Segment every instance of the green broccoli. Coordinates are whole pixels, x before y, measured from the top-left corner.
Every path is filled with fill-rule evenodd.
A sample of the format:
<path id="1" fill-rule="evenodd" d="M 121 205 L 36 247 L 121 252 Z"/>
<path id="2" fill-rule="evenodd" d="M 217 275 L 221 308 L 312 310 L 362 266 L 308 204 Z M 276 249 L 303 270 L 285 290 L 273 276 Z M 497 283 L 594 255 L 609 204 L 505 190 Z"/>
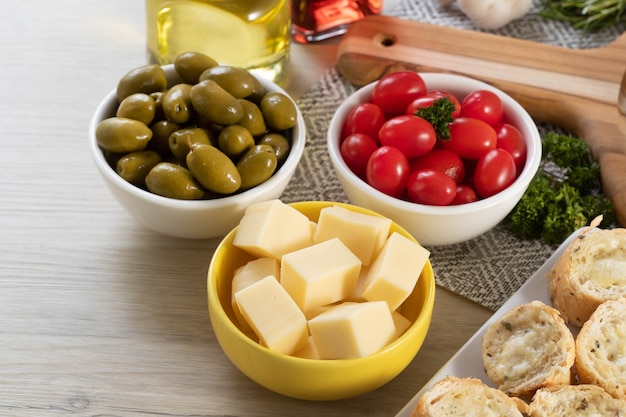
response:
<path id="1" fill-rule="evenodd" d="M 597 191 L 601 189 L 599 165 L 593 158 L 588 144 L 581 139 L 568 135 L 553 133 L 548 133 L 543 140 L 543 158 L 539 169 L 522 198 L 513 210 L 504 220 L 504 225 L 515 235 L 523 239 L 536 239 L 541 238 L 548 244 L 557 244 L 563 241 L 575 230 L 588 224 L 592 219 L 601 214 L 604 216 L 602 225 L 606 227 L 614 222 L 614 211 L 611 201 Z"/>

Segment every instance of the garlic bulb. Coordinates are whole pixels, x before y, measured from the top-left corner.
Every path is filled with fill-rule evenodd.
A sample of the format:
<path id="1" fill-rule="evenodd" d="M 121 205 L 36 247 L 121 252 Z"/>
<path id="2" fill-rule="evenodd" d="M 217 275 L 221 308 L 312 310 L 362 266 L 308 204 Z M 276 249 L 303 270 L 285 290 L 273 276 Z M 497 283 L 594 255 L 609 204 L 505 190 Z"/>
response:
<path id="1" fill-rule="evenodd" d="M 529 12 L 533 2 L 532 0 L 458 0 L 458 5 L 462 12 L 466 14 L 478 27 L 489 30 L 497 29 L 514 20 L 521 18 Z M 439 0 L 442 5 L 446 2 L 450 4 L 449 0 Z"/>

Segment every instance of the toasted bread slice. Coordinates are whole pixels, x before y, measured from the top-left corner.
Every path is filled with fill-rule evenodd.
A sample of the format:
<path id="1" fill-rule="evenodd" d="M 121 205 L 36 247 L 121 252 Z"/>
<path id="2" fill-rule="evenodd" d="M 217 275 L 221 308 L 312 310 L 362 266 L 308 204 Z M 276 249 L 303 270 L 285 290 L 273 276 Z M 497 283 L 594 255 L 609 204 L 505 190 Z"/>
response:
<path id="1" fill-rule="evenodd" d="M 579 385 L 572 385 L 551 387 L 538 390 L 529 405 L 531 417 L 567 417 L 571 416 L 588 417 L 606 416 L 617 417 L 621 417 L 626 416 L 626 400 L 622 400 L 614 398 L 602 388 L 594 385 L 583 384 Z"/>
<path id="2" fill-rule="evenodd" d="M 595 311 L 582 327 L 576 339 L 576 368 L 579 381 L 600 386 L 614 397 L 626 399 L 626 298 L 621 298 L 617 300 L 610 300 L 600 304 Z"/>
<path id="3" fill-rule="evenodd" d="M 573 368 L 575 357 L 575 342 L 574 337 L 557 310 L 539 301 L 534 301 L 512 308 L 490 326 L 482 337 L 482 359 L 486 374 L 495 385 L 506 394 L 528 399 L 540 388 L 571 383 L 573 379 Z"/>
<path id="4" fill-rule="evenodd" d="M 453 376 L 448 376 L 438 382 L 421 396 L 416 406 L 412 412 L 411 417 L 453 417 L 470 416 L 497 417 L 501 416 L 516 417 L 521 417 L 528 413 L 528 405 L 522 401 L 508 396 L 501 391 L 491 387 L 474 378 L 461 378 Z"/>
<path id="5" fill-rule="evenodd" d="M 580 327 L 602 302 L 626 296 L 626 232 L 624 228 L 602 230 L 585 230 L 573 240 L 548 274 L 550 296 L 554 307 L 561 311 L 566 321 Z"/>

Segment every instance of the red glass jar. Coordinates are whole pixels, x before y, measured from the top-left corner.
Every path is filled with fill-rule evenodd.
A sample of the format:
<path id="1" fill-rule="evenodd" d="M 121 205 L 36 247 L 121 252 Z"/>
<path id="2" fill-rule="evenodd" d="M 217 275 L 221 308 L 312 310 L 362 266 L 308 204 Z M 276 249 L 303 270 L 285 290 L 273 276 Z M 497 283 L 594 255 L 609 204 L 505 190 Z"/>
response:
<path id="1" fill-rule="evenodd" d="M 349 25 L 369 15 L 380 14 L 382 7 L 382 0 L 292 0 L 292 17 L 291 32 L 293 40 L 300 43 L 309 43 L 319 41 L 343 34 L 347 29 Z"/>

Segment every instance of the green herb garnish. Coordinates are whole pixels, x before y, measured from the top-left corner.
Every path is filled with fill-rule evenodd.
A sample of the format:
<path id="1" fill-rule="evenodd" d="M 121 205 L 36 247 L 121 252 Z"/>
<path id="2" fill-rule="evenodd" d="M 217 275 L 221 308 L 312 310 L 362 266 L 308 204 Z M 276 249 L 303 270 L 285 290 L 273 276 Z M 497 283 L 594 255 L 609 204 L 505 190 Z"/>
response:
<path id="1" fill-rule="evenodd" d="M 623 22 L 626 18 L 626 0 L 545 0 L 538 15 L 549 19 L 567 21 L 575 28 L 588 32 L 594 32 Z"/>
<path id="2" fill-rule="evenodd" d="M 415 114 L 415 115 L 428 121 L 434 128 L 437 135 L 438 139 L 446 140 L 450 139 L 450 133 L 449 124 L 453 122 L 452 114 L 455 112 L 455 105 L 449 98 L 444 97 L 435 100 L 432 105 L 423 108 L 419 108 Z"/>
<path id="3" fill-rule="evenodd" d="M 593 158 L 588 144 L 578 137 L 550 132 L 543 140 L 543 155 L 540 167 L 524 195 L 514 209 L 505 219 L 504 224 L 514 235 L 524 239 L 532 239 L 543 238 L 547 244 L 561 244 L 574 230 L 589 224 L 591 220 L 599 215 L 603 215 L 602 226 L 610 225 L 614 219 L 614 209 L 610 200 L 598 192 L 601 188 L 599 165 Z"/>

